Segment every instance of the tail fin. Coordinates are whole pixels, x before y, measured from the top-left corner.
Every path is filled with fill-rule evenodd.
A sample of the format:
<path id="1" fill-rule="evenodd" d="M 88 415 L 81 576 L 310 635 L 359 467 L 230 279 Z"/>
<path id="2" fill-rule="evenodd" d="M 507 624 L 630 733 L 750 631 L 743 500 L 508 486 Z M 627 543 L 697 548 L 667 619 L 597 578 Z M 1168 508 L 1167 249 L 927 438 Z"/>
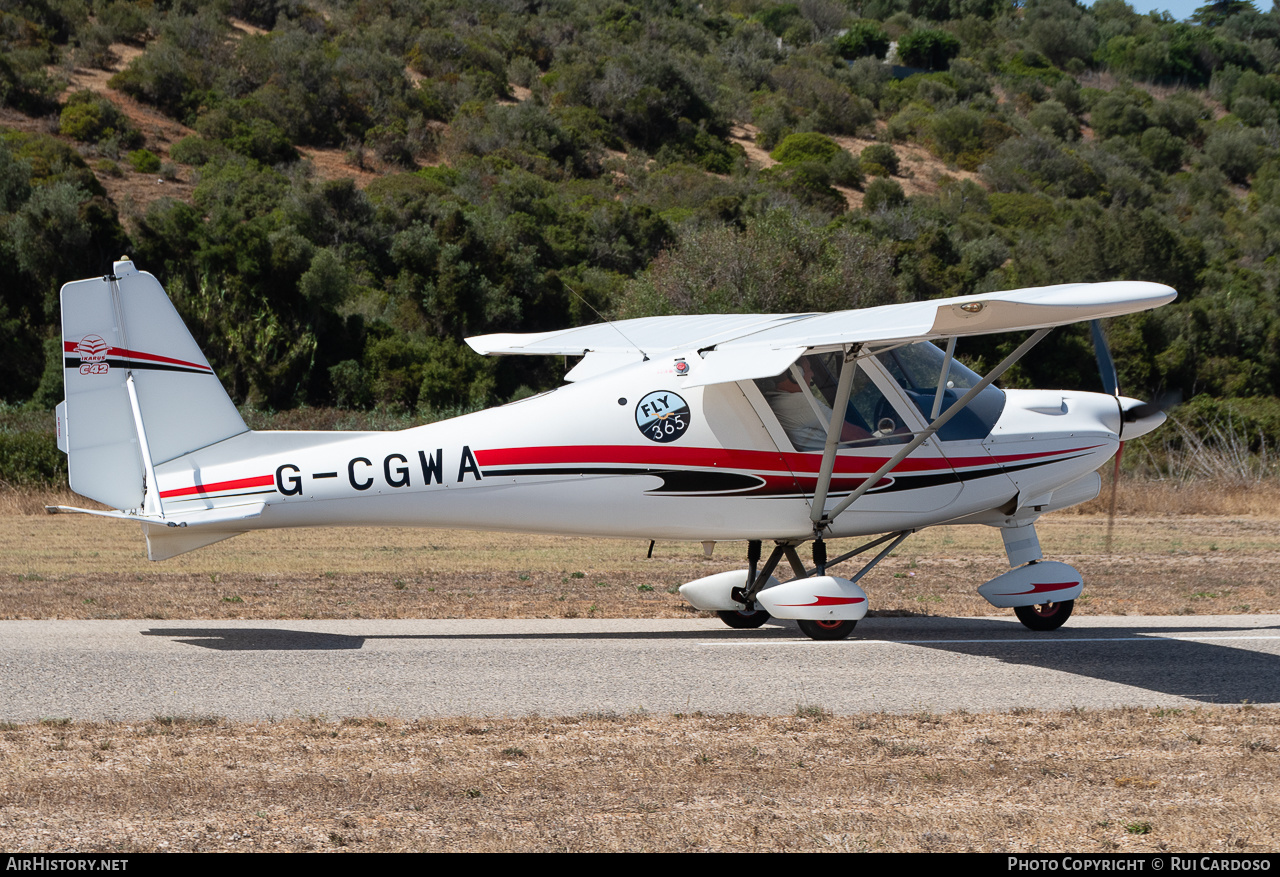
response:
<path id="1" fill-rule="evenodd" d="M 61 290 L 65 395 L 58 412 L 59 443 L 68 454 L 69 482 L 73 491 L 119 509 L 138 509 L 156 502 L 153 466 L 248 430 L 244 422 L 159 283 L 151 274 L 137 271 L 127 257 L 114 263 L 111 276 L 68 283 Z"/>

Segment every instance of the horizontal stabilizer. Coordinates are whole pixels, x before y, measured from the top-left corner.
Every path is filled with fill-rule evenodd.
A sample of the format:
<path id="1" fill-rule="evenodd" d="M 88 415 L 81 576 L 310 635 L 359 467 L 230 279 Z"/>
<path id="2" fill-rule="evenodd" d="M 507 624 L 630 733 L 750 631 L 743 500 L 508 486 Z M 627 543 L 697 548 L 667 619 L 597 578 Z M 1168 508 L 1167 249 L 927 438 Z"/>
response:
<path id="1" fill-rule="evenodd" d="M 259 517 L 265 508 L 265 502 L 251 503 L 165 515 L 161 517 L 127 512 L 94 510 L 65 506 L 46 506 L 48 514 L 84 514 L 140 522 L 151 526 L 174 529 L 217 527 Z"/>
<path id="2" fill-rule="evenodd" d="M 47 506 L 46 511 L 51 514 L 84 514 L 137 522 L 142 524 L 148 547 L 148 558 L 153 561 L 162 560 L 239 535 L 247 530 L 237 527 L 237 523 L 259 517 L 265 508 L 264 502 L 246 504 L 167 515 L 163 517 L 114 511 L 103 511 L 64 506 Z"/>

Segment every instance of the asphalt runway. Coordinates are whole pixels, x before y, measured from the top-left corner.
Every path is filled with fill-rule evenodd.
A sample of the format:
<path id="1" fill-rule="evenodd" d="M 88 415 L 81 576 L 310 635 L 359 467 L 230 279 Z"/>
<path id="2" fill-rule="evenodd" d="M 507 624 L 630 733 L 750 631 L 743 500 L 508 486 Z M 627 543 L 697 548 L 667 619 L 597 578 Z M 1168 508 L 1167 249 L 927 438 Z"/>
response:
<path id="1" fill-rule="evenodd" d="M 818 706 L 840 715 L 868 711 L 999 711 L 1019 707 L 1046 708 L 1280 703 L 1280 615 L 1076 618 L 1057 632 L 1036 635 L 1010 618 L 873 618 L 862 621 L 850 640 L 833 643 L 810 642 L 792 623 L 776 622 L 756 631 L 732 631 L 715 620 L 246 621 L 242 622 L 64 621 L 0 621 L 0 720 L 20 723 L 44 718 L 111 719 L 216 715 L 242 721 L 292 717 L 572 715 L 593 712 L 682 712 L 788 714 L 800 706 Z"/>

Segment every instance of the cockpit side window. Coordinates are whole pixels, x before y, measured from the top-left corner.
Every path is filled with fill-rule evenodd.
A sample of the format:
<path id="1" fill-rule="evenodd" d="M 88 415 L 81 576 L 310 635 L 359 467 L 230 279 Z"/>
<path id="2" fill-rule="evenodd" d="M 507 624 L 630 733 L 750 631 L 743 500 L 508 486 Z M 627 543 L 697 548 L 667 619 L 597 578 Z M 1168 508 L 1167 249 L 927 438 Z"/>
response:
<path id="1" fill-rule="evenodd" d="M 802 357 L 787 371 L 777 376 L 755 382 L 795 448 L 801 451 L 816 451 L 824 448 L 844 357 L 839 353 L 809 355 Z M 854 372 L 849 404 L 846 408 L 840 439 L 841 448 L 900 443 L 909 440 L 909 428 L 863 368 Z"/>
<path id="2" fill-rule="evenodd" d="M 946 359 L 944 351 L 926 340 L 879 353 L 877 358 L 898 383 L 927 421 L 931 420 L 940 375 Z M 942 441 L 981 440 L 988 436 L 998 420 L 1005 404 L 1005 393 L 994 386 L 988 386 L 959 413 L 939 430 L 938 436 Z M 939 411 L 945 411 L 982 378 L 952 358 Z"/>

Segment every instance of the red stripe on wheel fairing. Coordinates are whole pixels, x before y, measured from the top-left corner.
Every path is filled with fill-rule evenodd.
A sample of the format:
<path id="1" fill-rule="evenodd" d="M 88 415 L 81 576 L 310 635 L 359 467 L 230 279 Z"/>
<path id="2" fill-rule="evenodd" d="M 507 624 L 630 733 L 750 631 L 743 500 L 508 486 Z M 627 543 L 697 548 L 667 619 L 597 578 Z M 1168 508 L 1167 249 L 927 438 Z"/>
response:
<path id="1" fill-rule="evenodd" d="M 838 606 L 855 604 L 864 602 L 866 598 L 852 597 L 836 597 L 817 595 L 813 602 L 796 604 L 776 604 L 780 606 L 800 607 L 831 606 Z"/>

